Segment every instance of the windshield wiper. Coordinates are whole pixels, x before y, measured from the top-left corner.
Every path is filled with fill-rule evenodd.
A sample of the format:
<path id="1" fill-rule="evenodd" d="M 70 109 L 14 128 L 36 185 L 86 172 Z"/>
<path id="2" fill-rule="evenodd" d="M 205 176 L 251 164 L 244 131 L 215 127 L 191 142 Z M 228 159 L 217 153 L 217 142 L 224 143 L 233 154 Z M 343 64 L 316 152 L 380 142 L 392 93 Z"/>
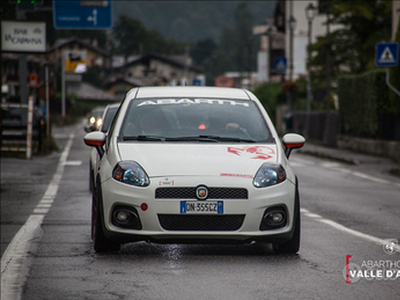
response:
<path id="1" fill-rule="evenodd" d="M 125 141 L 137 140 L 138 141 L 163 141 L 164 139 L 163 137 L 153 136 L 140 135 L 136 136 L 124 136 L 123 139 Z"/>
<path id="2" fill-rule="evenodd" d="M 257 141 L 252 139 L 247 139 L 231 137 L 223 137 L 219 138 L 220 141 L 235 142 L 253 143 L 257 143 Z"/>
<path id="3" fill-rule="evenodd" d="M 221 137 L 215 136 L 204 135 L 200 135 L 198 136 L 191 136 L 173 137 L 168 137 L 164 140 L 167 141 L 193 141 L 210 142 L 218 142 L 220 138 Z"/>
<path id="4" fill-rule="evenodd" d="M 192 136 L 174 137 L 166 138 L 165 141 L 190 141 L 211 142 L 218 142 L 222 141 L 227 142 L 239 142 L 252 143 L 256 143 L 257 141 L 249 139 L 244 139 L 232 137 L 223 137 L 212 135 L 200 135 L 198 136 Z"/>

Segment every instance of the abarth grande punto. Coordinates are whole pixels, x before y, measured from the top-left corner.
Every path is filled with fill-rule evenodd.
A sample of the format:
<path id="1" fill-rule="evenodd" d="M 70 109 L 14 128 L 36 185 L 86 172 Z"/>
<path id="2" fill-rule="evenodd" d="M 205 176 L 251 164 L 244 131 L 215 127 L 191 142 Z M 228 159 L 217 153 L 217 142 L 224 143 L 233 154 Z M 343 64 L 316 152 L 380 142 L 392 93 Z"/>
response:
<path id="1" fill-rule="evenodd" d="M 117 251 L 123 243 L 142 241 L 161 243 L 271 243 L 277 253 L 297 253 L 300 245 L 300 208 L 297 178 L 288 163 L 288 158 L 292 149 L 302 147 L 306 141 L 302 136 L 292 133 L 287 134 L 280 139 L 267 113 L 255 95 L 243 89 L 208 87 L 143 87 L 130 90 L 121 104 L 108 133 L 99 131 L 88 133 L 84 138 L 85 143 L 96 148 L 100 157 L 92 199 L 92 236 L 95 252 Z"/>

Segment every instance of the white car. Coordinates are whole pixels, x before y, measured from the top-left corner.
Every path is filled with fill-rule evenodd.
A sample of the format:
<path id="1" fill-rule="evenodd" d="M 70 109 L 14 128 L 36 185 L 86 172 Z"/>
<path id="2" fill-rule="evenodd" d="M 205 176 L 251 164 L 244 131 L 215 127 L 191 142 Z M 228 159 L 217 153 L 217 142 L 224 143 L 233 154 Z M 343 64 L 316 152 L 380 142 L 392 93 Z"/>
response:
<path id="1" fill-rule="evenodd" d="M 102 122 L 101 123 L 98 130 L 106 134 L 108 131 L 111 125 L 113 119 L 119 107 L 119 104 L 110 104 L 105 107 L 103 114 L 101 117 Z M 93 192 L 95 184 L 94 178 L 96 177 L 97 173 L 98 165 L 100 157 L 96 149 L 92 149 L 90 156 L 89 169 L 89 187 L 91 192 Z"/>
<path id="2" fill-rule="evenodd" d="M 207 87 L 143 87 L 130 90 L 121 104 L 107 135 L 100 131 L 89 133 L 84 137 L 85 144 L 96 148 L 101 158 L 92 201 L 92 237 L 96 252 L 117 251 L 122 243 L 145 241 L 161 243 L 272 243 L 278 253 L 298 253 L 300 242 L 300 209 L 297 179 L 287 161 L 291 149 L 303 146 L 306 140 L 298 134 L 287 134 L 280 140 L 269 117 L 257 98 L 251 92 L 242 89 Z"/>

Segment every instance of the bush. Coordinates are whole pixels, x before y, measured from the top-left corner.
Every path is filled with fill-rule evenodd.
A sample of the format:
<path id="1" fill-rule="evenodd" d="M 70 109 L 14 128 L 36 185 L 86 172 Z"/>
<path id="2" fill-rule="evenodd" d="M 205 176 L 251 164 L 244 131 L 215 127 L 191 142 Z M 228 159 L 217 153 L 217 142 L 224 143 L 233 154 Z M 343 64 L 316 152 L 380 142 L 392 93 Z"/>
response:
<path id="1" fill-rule="evenodd" d="M 277 105 L 282 98 L 281 85 L 280 83 L 266 83 L 255 88 L 254 93 L 260 101 L 268 113 L 273 123 L 275 123 L 276 119 L 276 111 Z"/>
<path id="2" fill-rule="evenodd" d="M 400 115 L 400 96 L 395 93 L 394 91 L 390 90 L 390 94 L 389 98 L 390 100 L 391 110 L 395 115 L 399 117 Z M 395 87 L 398 90 L 400 90 L 400 68 L 398 67 L 391 67 L 390 70 L 390 77 L 389 75 L 391 85 Z M 396 42 L 400 44 L 400 22 L 398 22 L 397 32 L 395 37 L 395 41 L 393 42 Z"/>

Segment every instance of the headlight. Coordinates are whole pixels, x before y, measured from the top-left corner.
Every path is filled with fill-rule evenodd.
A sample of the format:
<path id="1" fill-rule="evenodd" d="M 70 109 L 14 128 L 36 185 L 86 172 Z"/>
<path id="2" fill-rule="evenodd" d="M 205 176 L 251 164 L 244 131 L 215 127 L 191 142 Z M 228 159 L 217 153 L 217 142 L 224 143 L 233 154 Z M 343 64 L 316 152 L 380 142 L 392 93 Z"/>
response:
<path id="1" fill-rule="evenodd" d="M 257 188 L 261 188 L 274 185 L 282 182 L 286 180 L 286 173 L 284 169 L 280 164 L 264 163 L 260 168 L 256 174 L 253 180 L 253 185 Z"/>
<path id="2" fill-rule="evenodd" d="M 96 118 L 95 117 L 91 117 L 89 120 L 90 124 L 94 124 L 96 122 Z"/>
<path id="3" fill-rule="evenodd" d="M 115 167 L 113 171 L 112 176 L 114 179 L 127 184 L 138 186 L 148 186 L 150 182 L 148 176 L 141 166 L 137 163 L 132 161 L 124 161 L 118 163 Z"/>
<path id="4" fill-rule="evenodd" d="M 103 123 L 101 118 L 97 120 L 97 128 L 99 128 L 102 124 Z"/>

